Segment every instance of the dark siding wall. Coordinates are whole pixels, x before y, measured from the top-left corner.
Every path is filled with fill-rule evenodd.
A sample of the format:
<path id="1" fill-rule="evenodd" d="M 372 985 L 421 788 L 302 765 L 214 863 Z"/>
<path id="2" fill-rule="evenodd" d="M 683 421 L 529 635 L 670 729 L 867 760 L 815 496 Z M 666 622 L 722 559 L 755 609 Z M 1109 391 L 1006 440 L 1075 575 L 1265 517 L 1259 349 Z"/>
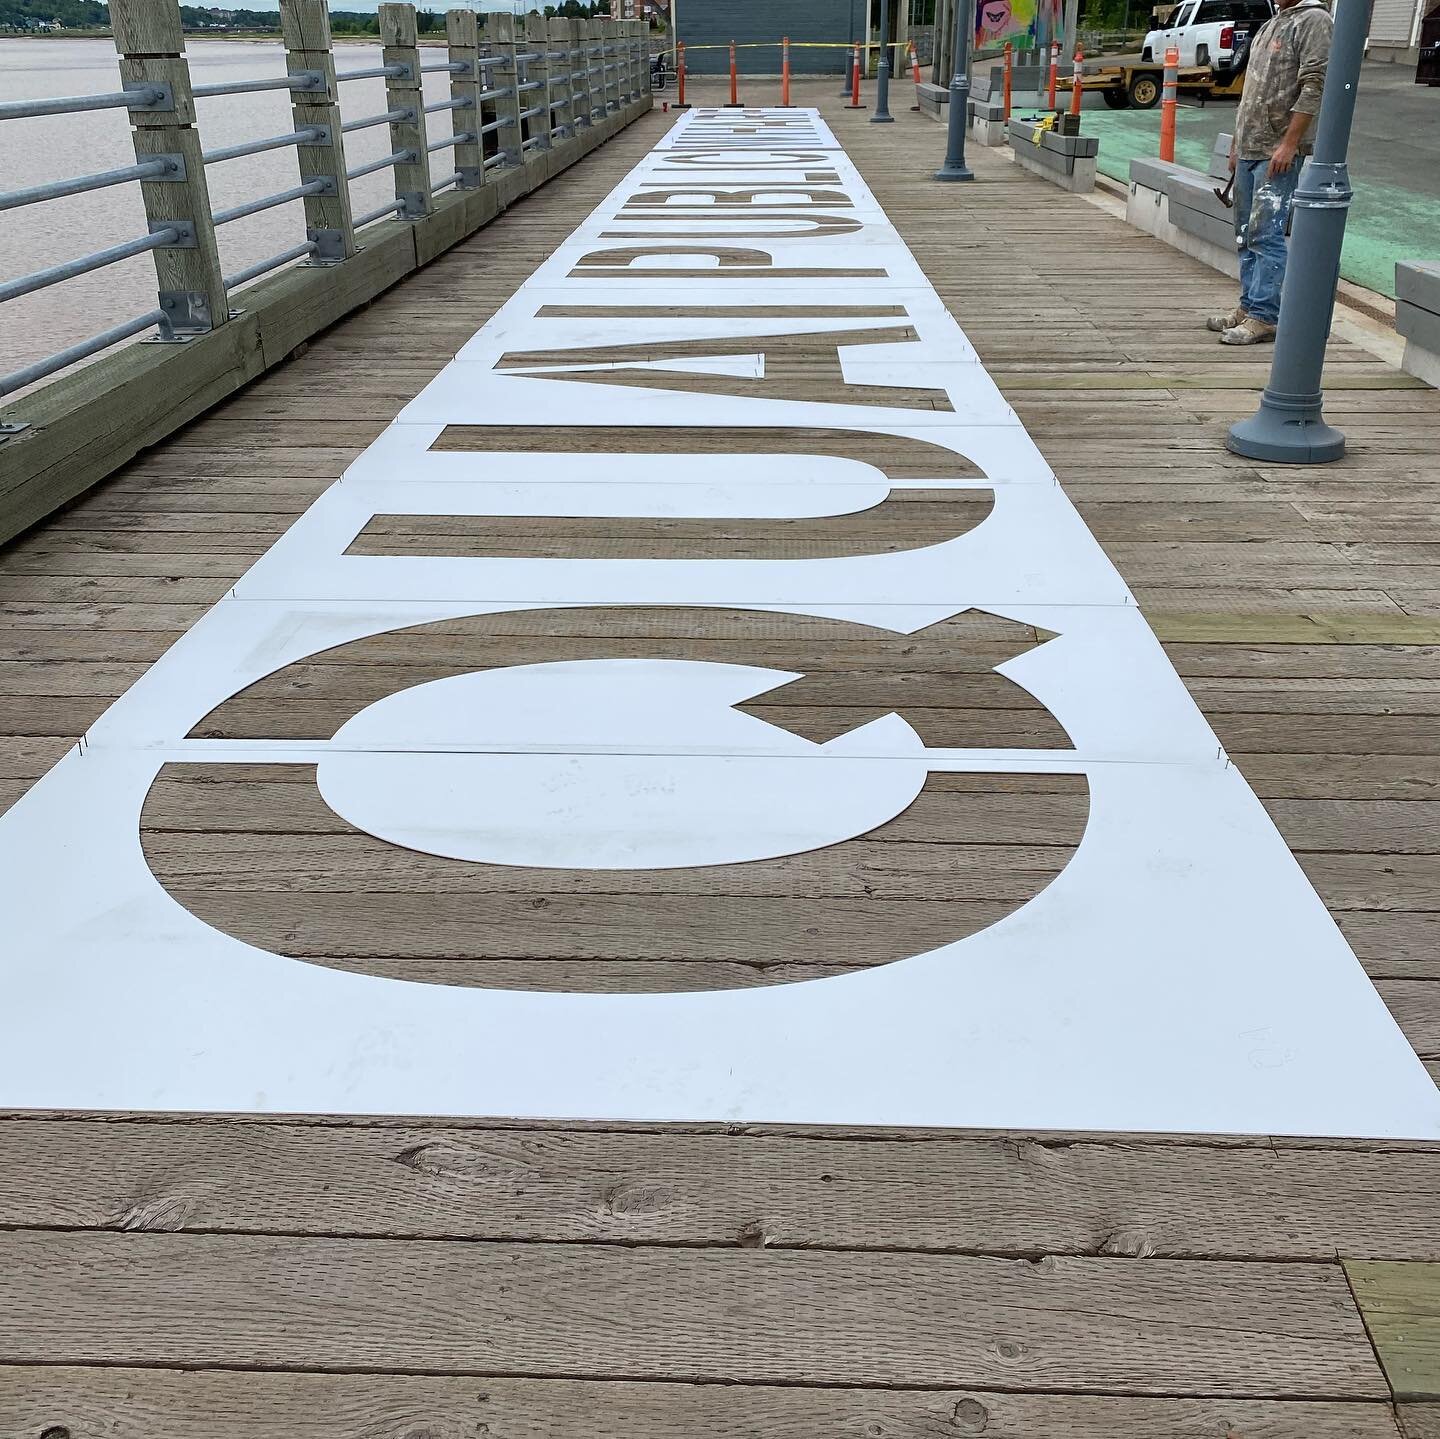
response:
<path id="1" fill-rule="evenodd" d="M 694 50 L 694 46 L 774 42 L 774 48 L 737 51 L 737 63 L 742 80 L 747 75 L 778 75 L 780 67 L 779 40 L 787 33 L 792 43 L 791 66 L 793 74 L 840 73 L 850 63 L 844 50 L 800 49 L 800 41 L 850 42 L 859 37 L 864 22 L 865 0 L 807 0 L 801 5 L 792 0 L 678 0 L 678 38 L 687 44 L 687 72 L 693 74 L 720 74 L 729 71 L 726 49 Z M 743 82 L 740 91 L 741 102 L 764 102 L 764 97 L 746 95 Z"/>

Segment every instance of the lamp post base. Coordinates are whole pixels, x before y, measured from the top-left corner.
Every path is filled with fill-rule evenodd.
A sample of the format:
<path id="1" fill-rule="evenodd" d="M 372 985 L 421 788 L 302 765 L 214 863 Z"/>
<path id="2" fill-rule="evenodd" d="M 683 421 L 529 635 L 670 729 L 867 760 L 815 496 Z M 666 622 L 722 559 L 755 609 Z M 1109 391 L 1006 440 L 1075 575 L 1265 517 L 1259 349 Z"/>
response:
<path id="1" fill-rule="evenodd" d="M 1345 451 L 1345 435 L 1324 421 L 1319 401 L 1276 401 L 1267 390 L 1256 413 L 1233 424 L 1226 440 L 1228 450 L 1246 457 L 1270 462 L 1299 464 L 1327 463 L 1340 459 Z"/>
<path id="2" fill-rule="evenodd" d="M 954 166 L 948 164 L 944 166 L 934 174 L 933 178 L 938 181 L 972 181 L 975 177 L 973 171 L 962 163 Z"/>

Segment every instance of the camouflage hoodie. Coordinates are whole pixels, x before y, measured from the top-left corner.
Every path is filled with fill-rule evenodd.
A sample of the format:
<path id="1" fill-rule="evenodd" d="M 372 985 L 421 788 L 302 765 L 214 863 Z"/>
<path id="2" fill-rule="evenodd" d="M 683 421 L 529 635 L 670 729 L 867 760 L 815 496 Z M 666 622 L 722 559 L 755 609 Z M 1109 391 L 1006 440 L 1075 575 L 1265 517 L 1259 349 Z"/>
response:
<path id="1" fill-rule="evenodd" d="M 1255 33 L 1251 43 L 1242 98 L 1236 120 L 1235 142 L 1237 158 L 1249 160 L 1268 159 L 1285 134 L 1294 111 L 1314 116 L 1319 111 L 1333 28 L 1331 14 L 1319 0 L 1301 0 L 1300 4 L 1280 11 Z M 1310 153 L 1312 123 L 1299 147 L 1300 154 Z"/>

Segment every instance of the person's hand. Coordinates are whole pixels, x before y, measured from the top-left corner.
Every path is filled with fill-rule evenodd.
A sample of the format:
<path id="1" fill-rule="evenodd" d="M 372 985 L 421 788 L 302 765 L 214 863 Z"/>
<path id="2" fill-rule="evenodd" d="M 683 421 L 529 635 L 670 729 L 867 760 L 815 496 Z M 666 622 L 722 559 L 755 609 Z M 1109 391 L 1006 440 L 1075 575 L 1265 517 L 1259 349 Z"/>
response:
<path id="1" fill-rule="evenodd" d="M 1276 178 L 1288 172 L 1294 163 L 1297 146 L 1293 143 L 1283 138 L 1272 153 L 1267 173 L 1269 178 Z"/>
<path id="2" fill-rule="evenodd" d="M 1236 154 L 1233 143 L 1228 157 L 1229 170 L 1232 176 L 1236 173 Z"/>

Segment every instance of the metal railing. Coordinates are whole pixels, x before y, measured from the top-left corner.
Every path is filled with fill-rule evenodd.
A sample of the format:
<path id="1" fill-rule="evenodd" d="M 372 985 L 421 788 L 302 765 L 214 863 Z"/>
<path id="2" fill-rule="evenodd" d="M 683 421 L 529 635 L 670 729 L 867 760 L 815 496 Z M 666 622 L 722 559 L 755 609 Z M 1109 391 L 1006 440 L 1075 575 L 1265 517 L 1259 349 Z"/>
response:
<path id="1" fill-rule="evenodd" d="M 0 398 L 152 328 L 161 342 L 180 342 L 229 322 L 231 292 L 290 263 L 334 264 L 356 254 L 358 230 L 388 219 L 419 220 L 432 213 L 437 193 L 478 189 L 526 157 L 648 92 L 649 72 L 640 22 L 546 20 L 454 10 L 447 13 L 448 59 L 421 64 L 415 9 L 410 3 L 386 3 L 380 9 L 385 65 L 336 71 L 325 0 L 280 0 L 287 40 L 287 71 L 280 76 L 192 86 L 177 0 L 109 0 L 124 89 L 106 94 L 0 103 L 0 121 L 123 108 L 131 118 L 137 163 L 0 193 L 0 212 L 138 181 L 150 233 L 0 283 L 0 304 L 148 252 L 155 255 L 159 306 L 0 378 Z M 202 150 L 193 101 L 220 96 L 288 90 L 296 123 L 290 132 Z M 305 204 L 306 240 L 228 275 L 220 268 L 216 228 L 297 200 Z M 206 169 L 232 160 L 289 148 L 296 151 L 299 184 L 217 210 L 210 203 Z M 386 111 L 347 121 L 341 117 L 339 85 L 367 78 L 386 81 Z M 349 181 L 392 168 L 396 198 L 361 216 L 351 214 Z M 389 125 L 392 153 L 371 162 L 346 166 L 342 136 L 384 125 Z M 451 76 L 450 99 L 425 104 L 421 76 L 442 73 Z M 444 112 L 466 119 L 447 136 L 429 140 L 425 117 Z M 454 151 L 455 172 L 436 182 L 429 171 L 429 155 Z M 0 423 L 0 439 L 17 428 Z"/>

